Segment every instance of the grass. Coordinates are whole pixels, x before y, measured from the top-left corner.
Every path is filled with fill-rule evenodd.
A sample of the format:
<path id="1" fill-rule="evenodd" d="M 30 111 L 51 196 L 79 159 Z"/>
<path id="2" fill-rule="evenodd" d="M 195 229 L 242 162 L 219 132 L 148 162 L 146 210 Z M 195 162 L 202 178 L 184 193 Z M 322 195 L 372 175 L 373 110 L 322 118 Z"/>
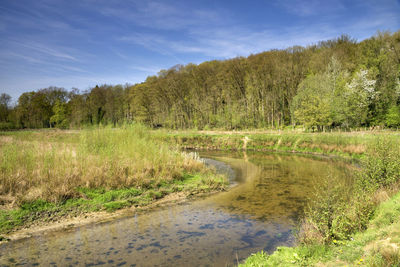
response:
<path id="1" fill-rule="evenodd" d="M 317 197 L 315 202 L 305 209 L 305 215 L 298 234 L 299 246 L 291 248 L 281 246 L 271 255 L 259 253 L 248 258 L 242 266 L 352 266 L 356 265 L 373 266 L 400 266 L 400 195 L 399 191 L 400 175 L 400 150 L 399 139 L 388 138 L 384 136 L 373 140 L 368 143 L 367 153 L 360 163 L 360 168 L 351 184 L 343 186 L 337 181 L 332 181 L 327 185 L 321 187 L 321 192 L 317 192 Z"/>
<path id="2" fill-rule="evenodd" d="M 396 132 L 387 131 L 373 132 L 349 132 L 315 133 L 306 133 L 294 131 L 266 131 L 264 132 L 260 131 L 248 132 L 200 132 L 190 131 L 172 132 L 158 131 L 157 138 L 176 144 L 185 148 L 197 149 L 220 150 L 241 150 L 266 151 L 296 152 L 335 155 L 346 158 L 359 159 L 364 155 L 367 149 L 368 145 L 372 143 L 383 136 L 389 139 L 399 139 L 400 135 Z"/>
<path id="3" fill-rule="evenodd" d="M 222 190 L 226 184 L 226 180 L 205 167 L 195 154 L 184 153 L 154 138 L 149 130 L 139 124 L 116 129 L 108 128 L 77 131 L 25 131 L 0 133 L 0 234 L 44 220 L 54 220 L 58 217 L 76 215 L 86 212 L 102 210 L 110 211 L 131 206 L 144 206 L 171 193 L 184 191 L 187 195 L 216 190 Z"/>
<path id="4" fill-rule="evenodd" d="M 249 257 L 243 264 L 239 265 L 244 267 L 267 266 L 400 266 L 400 193 L 397 193 L 395 196 L 379 205 L 366 231 L 355 234 L 350 240 L 342 241 L 335 241 L 328 245 L 302 245 L 294 247 L 279 247 L 273 254 L 268 255 L 264 252 L 257 253 Z"/>

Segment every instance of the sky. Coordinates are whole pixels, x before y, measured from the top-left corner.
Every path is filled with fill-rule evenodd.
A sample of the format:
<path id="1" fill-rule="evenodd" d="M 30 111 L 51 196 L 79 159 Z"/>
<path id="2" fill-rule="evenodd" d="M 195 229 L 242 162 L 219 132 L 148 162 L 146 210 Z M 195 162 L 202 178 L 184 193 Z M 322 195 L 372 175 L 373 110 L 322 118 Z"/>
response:
<path id="1" fill-rule="evenodd" d="M 359 41 L 372 36 L 379 31 L 387 31 L 394 32 L 400 30 L 400 0 L 356 0 L 352 1 L 338 0 L 257 0 L 253 1 L 233 0 L 142 0 L 0 0 L 0 93 L 8 93 L 15 102 L 22 93 L 52 86 L 63 87 L 68 90 L 75 88 L 86 90 L 98 84 L 133 84 L 143 82 L 149 75 L 155 75 L 162 69 L 167 69 L 178 64 L 198 63 L 216 59 L 221 60 L 240 56 L 244 56 L 272 49 L 282 49 L 295 45 L 307 46 L 345 34 Z"/>

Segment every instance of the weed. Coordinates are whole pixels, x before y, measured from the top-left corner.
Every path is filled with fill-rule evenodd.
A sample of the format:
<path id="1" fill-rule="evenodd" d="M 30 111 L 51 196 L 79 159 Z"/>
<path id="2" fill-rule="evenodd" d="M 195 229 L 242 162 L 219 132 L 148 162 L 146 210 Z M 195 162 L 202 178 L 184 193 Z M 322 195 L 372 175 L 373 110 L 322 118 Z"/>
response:
<path id="1" fill-rule="evenodd" d="M 211 172 L 204 165 L 195 155 L 188 155 L 153 137 L 151 132 L 141 125 L 132 125 L 117 129 L 108 128 L 88 129 L 79 132 L 41 131 L 8 132 L 0 137 L 0 183 L 1 207 L 9 207 L 0 211 L 0 233 L 39 219 L 44 211 L 51 211 L 53 217 L 68 213 L 93 211 L 102 209 L 111 211 L 133 205 L 144 205 L 175 191 L 174 187 L 183 182 L 178 190 L 192 192 L 216 190 L 225 187 L 225 180 Z"/>

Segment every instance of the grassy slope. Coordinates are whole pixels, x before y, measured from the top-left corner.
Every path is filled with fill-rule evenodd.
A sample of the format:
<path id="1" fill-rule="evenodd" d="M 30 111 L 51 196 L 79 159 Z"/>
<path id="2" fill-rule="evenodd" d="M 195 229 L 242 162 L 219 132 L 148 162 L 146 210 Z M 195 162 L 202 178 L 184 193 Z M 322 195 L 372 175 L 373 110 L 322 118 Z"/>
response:
<path id="1" fill-rule="evenodd" d="M 322 245 L 289 247 L 279 247 L 274 253 L 270 255 L 260 252 L 249 257 L 241 266 L 310 266 L 314 265 L 319 266 L 400 266 L 400 193 L 397 193 L 394 197 L 382 203 L 378 208 L 366 231 L 355 235 L 352 240 L 337 242 L 331 245 L 327 246 Z"/>

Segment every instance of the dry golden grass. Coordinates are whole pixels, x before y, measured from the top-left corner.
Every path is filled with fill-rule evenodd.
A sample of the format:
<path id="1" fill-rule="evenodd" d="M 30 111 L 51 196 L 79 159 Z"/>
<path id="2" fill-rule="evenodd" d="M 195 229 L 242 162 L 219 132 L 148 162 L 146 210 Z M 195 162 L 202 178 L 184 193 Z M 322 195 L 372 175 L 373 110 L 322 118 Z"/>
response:
<path id="1" fill-rule="evenodd" d="M 316 243 L 320 244 L 324 243 L 324 237 L 318 229 L 318 227 L 314 224 L 308 220 L 303 220 L 303 221 L 300 225 L 300 229 L 298 234 L 297 235 L 297 240 L 299 243 L 306 244 L 311 244 Z"/>
<path id="2" fill-rule="evenodd" d="M 79 137 L 76 142 L 64 142 L 69 133 L 61 133 L 64 137 L 57 133 L 43 131 L 28 133 L 23 139 L 16 136 L 1 136 L 0 143 L 0 203 L 3 207 L 37 199 L 41 199 L 52 202 L 63 201 L 70 198 L 76 197 L 80 194 L 76 189 L 81 187 L 114 189 L 131 187 L 144 188 L 156 187 L 164 183 L 168 183 L 175 179 L 180 179 L 185 173 L 198 172 L 204 170 L 202 163 L 185 154 L 153 140 L 146 129 L 140 126 L 135 126 L 130 128 L 118 129 L 86 130 L 79 133 Z"/>

